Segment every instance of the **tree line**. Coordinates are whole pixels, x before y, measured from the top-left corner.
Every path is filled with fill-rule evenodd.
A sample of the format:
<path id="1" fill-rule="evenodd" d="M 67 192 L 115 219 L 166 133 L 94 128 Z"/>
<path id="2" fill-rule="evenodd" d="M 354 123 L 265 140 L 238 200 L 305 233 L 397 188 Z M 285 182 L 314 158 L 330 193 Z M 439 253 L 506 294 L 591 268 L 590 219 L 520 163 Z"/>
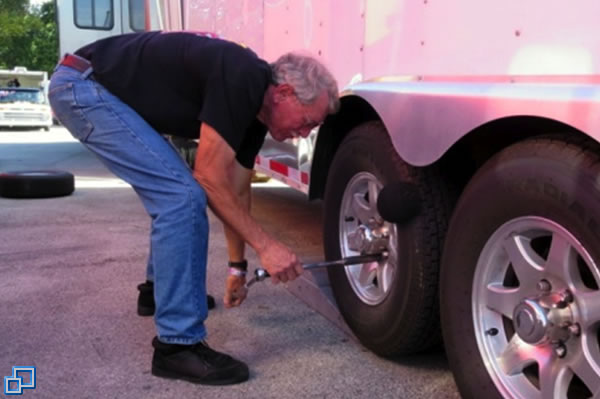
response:
<path id="1" fill-rule="evenodd" d="M 0 69 L 11 69 L 17 66 L 24 66 L 31 70 L 46 71 L 51 74 L 58 60 L 58 46 L 55 2 L 51 1 L 38 6 L 31 7 L 29 0 L 0 0 Z"/>

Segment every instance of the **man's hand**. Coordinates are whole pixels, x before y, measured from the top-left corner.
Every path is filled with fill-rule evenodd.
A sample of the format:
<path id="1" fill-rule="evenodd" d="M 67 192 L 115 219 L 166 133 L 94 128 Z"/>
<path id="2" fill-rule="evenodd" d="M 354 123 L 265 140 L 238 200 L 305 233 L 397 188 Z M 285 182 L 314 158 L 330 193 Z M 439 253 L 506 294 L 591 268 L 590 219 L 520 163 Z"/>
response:
<path id="1" fill-rule="evenodd" d="M 223 299 L 225 308 L 229 308 L 239 306 L 245 299 L 247 295 L 247 290 L 244 286 L 246 282 L 245 277 L 232 275 L 228 275 L 226 282 L 225 290 L 225 294 Z"/>
<path id="2" fill-rule="evenodd" d="M 268 245 L 265 246 L 259 254 L 261 264 L 267 271 L 271 277 L 273 283 L 292 281 L 301 274 L 303 270 L 302 266 L 298 258 L 294 252 L 286 246 L 275 240 L 271 240 Z"/>

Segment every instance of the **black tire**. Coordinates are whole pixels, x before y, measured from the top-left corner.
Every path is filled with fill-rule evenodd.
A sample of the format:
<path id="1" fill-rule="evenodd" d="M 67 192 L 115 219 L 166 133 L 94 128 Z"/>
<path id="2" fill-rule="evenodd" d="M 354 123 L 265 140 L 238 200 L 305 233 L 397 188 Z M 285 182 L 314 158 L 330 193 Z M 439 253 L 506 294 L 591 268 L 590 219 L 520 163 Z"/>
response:
<path id="1" fill-rule="evenodd" d="M 66 196 L 71 194 L 74 190 L 74 176 L 70 173 L 62 171 L 13 171 L 9 172 L 0 173 L 0 196 L 10 198 L 42 198 Z"/>
<path id="2" fill-rule="evenodd" d="M 541 367 L 562 367 L 570 362 L 582 338 L 573 336 L 568 342 L 564 364 L 548 343 L 525 341 L 531 337 L 521 332 L 511 320 L 510 311 L 519 310 L 513 303 L 495 315 L 494 307 L 486 304 L 486 296 L 493 278 L 498 280 L 493 290 L 501 290 L 519 305 L 525 298 L 540 298 L 540 285 L 534 286 L 529 280 L 540 282 L 537 268 L 513 268 L 515 254 L 512 259 L 502 243 L 515 236 L 537 231 L 526 245 L 524 252 L 534 248 L 543 263 L 540 275 L 546 275 L 551 291 L 565 289 L 558 276 L 546 271 L 550 264 L 547 257 L 555 236 L 560 237 L 566 230 L 588 251 L 592 259 L 600 259 L 600 188 L 597 183 L 600 178 L 600 162 L 597 144 L 584 140 L 577 140 L 561 135 L 527 140 L 508 147 L 488 161 L 474 176 L 460 198 L 450 223 L 444 251 L 441 275 L 441 317 L 445 347 L 454 376 L 463 398 L 542 397 L 567 398 L 554 393 L 569 391 L 569 398 L 588 397 L 580 381 L 574 378 L 562 389 L 551 389 L 539 382 Z M 550 364 L 513 370 L 510 376 L 493 368 L 501 359 L 487 348 L 496 348 L 502 354 L 505 348 L 503 343 L 514 339 L 528 343 L 517 351 L 525 356 L 531 356 L 544 350 L 551 354 Z M 585 270 L 590 290 L 596 291 L 600 280 L 598 271 L 578 263 L 577 269 Z M 598 347 L 598 327 L 589 337 L 592 346 Z M 538 225 L 547 221 L 551 234 L 549 239 Z M 536 257 L 530 264 L 539 264 Z M 487 280 L 479 276 L 494 276 Z M 600 357 L 593 361 L 600 365 Z"/>
<path id="3" fill-rule="evenodd" d="M 366 171 L 383 185 L 393 182 L 401 181 L 416 184 L 423 201 L 420 214 L 407 222 L 396 226 L 397 241 L 389 243 L 397 252 L 396 260 L 389 258 L 392 273 L 388 290 L 376 301 L 370 302 L 356 292 L 344 267 L 328 268 L 329 278 L 338 307 L 348 325 L 364 346 L 378 354 L 385 357 L 419 352 L 439 345 L 441 341 L 439 322 L 438 286 L 439 264 L 443 238 L 446 229 L 451 197 L 435 170 L 428 168 L 414 168 L 402 161 L 397 154 L 383 125 L 379 122 L 368 122 L 353 129 L 343 141 L 334 158 L 328 176 L 325 197 L 324 238 L 326 258 L 331 261 L 349 255 L 342 253 L 340 234 L 341 215 L 345 190 Z"/>

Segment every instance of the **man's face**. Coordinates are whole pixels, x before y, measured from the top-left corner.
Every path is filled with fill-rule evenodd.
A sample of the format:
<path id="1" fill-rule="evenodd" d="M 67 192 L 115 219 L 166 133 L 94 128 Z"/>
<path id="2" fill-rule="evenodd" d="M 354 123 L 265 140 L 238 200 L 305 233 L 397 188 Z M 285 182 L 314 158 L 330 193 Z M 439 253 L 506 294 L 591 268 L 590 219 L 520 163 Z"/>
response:
<path id="1" fill-rule="evenodd" d="M 328 97 L 325 91 L 311 104 L 301 104 L 291 88 L 278 88 L 275 94 L 276 98 L 272 110 L 270 121 L 268 126 L 271 136 L 278 141 L 283 141 L 286 139 L 298 137 L 307 137 L 314 128 L 321 124 L 327 115 L 328 103 Z"/>

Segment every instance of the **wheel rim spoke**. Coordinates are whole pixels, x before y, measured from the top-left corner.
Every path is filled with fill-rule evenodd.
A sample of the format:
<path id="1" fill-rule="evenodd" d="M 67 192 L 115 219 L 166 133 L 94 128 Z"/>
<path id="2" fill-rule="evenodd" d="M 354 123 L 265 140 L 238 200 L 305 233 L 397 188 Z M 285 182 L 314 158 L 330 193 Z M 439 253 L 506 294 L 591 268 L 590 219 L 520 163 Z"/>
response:
<path id="1" fill-rule="evenodd" d="M 376 210 L 373 205 L 375 202 L 371 198 L 371 192 L 376 190 L 375 184 L 369 181 L 368 186 L 368 191 L 369 195 L 368 200 L 365 195 L 365 192 L 361 191 L 353 194 L 352 209 L 353 213 L 359 220 L 363 224 L 367 224 L 369 220 L 375 217 Z"/>
<path id="2" fill-rule="evenodd" d="M 386 265 L 388 264 L 384 264 L 383 266 L 378 267 L 378 278 L 380 290 L 383 292 L 387 292 L 391 286 L 393 274 L 391 272 L 391 268 Z"/>
<path id="3" fill-rule="evenodd" d="M 518 296 L 519 288 L 508 288 L 499 283 L 493 283 L 488 285 L 485 293 L 486 297 L 484 301 L 488 308 L 497 312 L 511 319 L 513 318 L 513 311 L 518 304 L 520 295 Z"/>
<path id="4" fill-rule="evenodd" d="M 548 257 L 545 266 L 545 271 L 570 283 L 569 285 L 581 286 L 581 280 L 577 271 L 577 254 L 566 238 L 563 237 L 559 234 L 554 233 L 552 236 L 552 240 Z"/>
<path id="5" fill-rule="evenodd" d="M 566 397 L 570 381 L 572 377 L 572 372 L 566 367 L 557 362 L 552 360 L 549 355 L 538 362 L 539 367 L 541 394 L 541 398 L 545 399 L 564 398 Z"/>
<path id="6" fill-rule="evenodd" d="M 512 376 L 519 374 L 528 366 L 535 362 L 535 358 L 531 356 L 532 352 L 527 350 L 529 346 L 525 343 L 516 335 L 514 335 L 504 350 L 497 359 L 498 362 L 505 374 Z"/>
<path id="7" fill-rule="evenodd" d="M 369 263 L 360 266 L 360 271 L 358 276 L 358 280 L 360 284 L 364 287 L 371 286 L 376 275 L 376 267 L 373 263 Z"/>
<path id="8" fill-rule="evenodd" d="M 589 291 L 587 292 L 578 292 L 577 299 L 581 317 L 581 325 L 585 334 L 587 334 L 587 330 L 592 329 L 600 322 L 600 291 Z"/>
<path id="9" fill-rule="evenodd" d="M 504 247 L 508 255 L 511 264 L 521 286 L 524 287 L 531 287 L 535 285 L 539 279 L 543 271 L 544 259 L 535 252 L 531 246 L 531 240 L 527 237 L 516 234 L 511 234 L 504 242 Z"/>
<path id="10" fill-rule="evenodd" d="M 375 181 L 369 181 L 368 184 L 368 194 L 369 202 L 370 206 L 371 216 L 375 216 L 376 212 L 376 208 L 377 200 L 379 192 L 379 189 Z"/>

